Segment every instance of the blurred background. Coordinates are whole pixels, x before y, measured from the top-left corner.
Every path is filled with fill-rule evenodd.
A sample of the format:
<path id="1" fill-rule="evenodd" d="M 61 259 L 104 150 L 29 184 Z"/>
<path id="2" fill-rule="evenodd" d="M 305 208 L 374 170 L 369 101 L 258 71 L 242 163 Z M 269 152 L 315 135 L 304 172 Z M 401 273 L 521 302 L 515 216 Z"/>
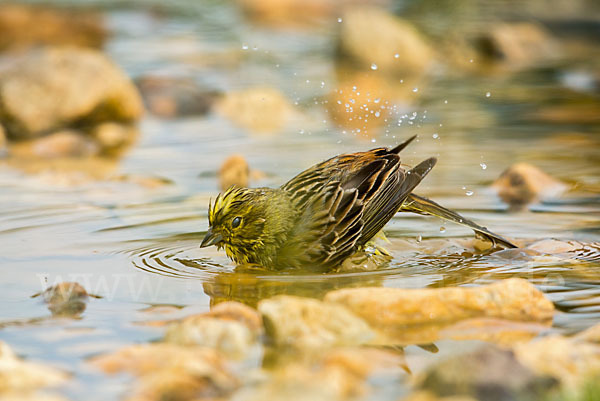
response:
<path id="1" fill-rule="evenodd" d="M 559 310 L 549 331 L 575 333 L 600 320 L 600 19 L 600 2 L 593 0 L 440 0 L 226 0 L 68 0 L 0 2 L 0 250 L 0 337 L 20 354 L 64 367 L 75 374 L 62 393 L 74 398 L 119 399 L 126 385 L 123 378 L 111 381 L 86 367 L 86 359 L 125 344 L 156 340 L 162 330 L 149 324 L 162 313 L 153 308 L 166 305 L 171 319 L 231 299 L 253 306 L 263 298 L 282 293 L 319 297 L 331 289 L 365 285 L 414 288 L 483 284 L 514 276 L 528 279 L 545 292 Z M 394 145 L 415 134 L 419 137 L 402 155 L 404 164 L 411 165 L 436 155 L 438 164 L 416 192 L 428 196 L 528 248 L 521 253 L 487 254 L 473 241 L 471 231 L 435 219 L 409 215 L 396 216 L 388 226 L 393 260 L 380 270 L 322 275 L 238 271 L 221 251 L 197 248 L 208 225 L 206 217 L 209 198 L 231 185 L 278 186 L 312 164 L 340 153 Z M 95 297 L 66 310 L 32 296 L 57 283 L 76 281 Z M 371 399 L 392 399 L 406 384 L 393 382 L 390 393 L 373 393 Z M 543 257 L 560 253 L 568 258 Z"/>

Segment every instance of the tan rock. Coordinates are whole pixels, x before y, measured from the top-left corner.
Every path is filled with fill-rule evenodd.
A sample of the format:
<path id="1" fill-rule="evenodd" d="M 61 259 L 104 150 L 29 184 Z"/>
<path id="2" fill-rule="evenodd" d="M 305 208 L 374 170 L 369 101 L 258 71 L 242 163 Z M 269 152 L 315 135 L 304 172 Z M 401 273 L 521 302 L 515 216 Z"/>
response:
<path id="1" fill-rule="evenodd" d="M 10 146 L 10 154 L 17 157 L 38 157 L 42 158 L 81 157 L 93 156 L 99 152 L 99 148 L 96 142 L 86 136 L 81 132 L 73 130 L 62 130 L 43 137 L 15 143 Z"/>
<path id="2" fill-rule="evenodd" d="M 265 378 L 258 387 L 242 389 L 232 400 L 338 400 L 362 399 L 371 394 L 373 387 L 372 383 L 380 383 L 385 380 L 396 381 L 399 376 L 406 373 L 404 356 L 402 352 L 371 348 L 356 348 L 336 348 L 329 350 L 321 350 L 315 353 L 292 353 L 286 361 L 286 355 L 279 350 L 275 350 L 279 359 L 272 369 L 264 372 Z"/>
<path id="3" fill-rule="evenodd" d="M 519 344 L 514 347 L 515 353 L 520 362 L 541 375 L 548 375 L 560 380 L 562 384 L 572 389 L 578 388 L 593 375 L 597 375 L 600 371 L 600 344 L 586 341 L 584 337 L 569 338 L 557 335 L 540 338 L 529 343 Z"/>
<path id="4" fill-rule="evenodd" d="M 9 346 L 5 343 L 0 341 L 0 394 L 30 391 L 40 388 L 60 385 L 68 379 L 68 374 L 51 367 L 31 362 L 24 361 L 17 357 Z"/>
<path id="5" fill-rule="evenodd" d="M 249 181 L 249 166 L 245 158 L 239 154 L 233 154 L 226 159 L 221 166 L 218 174 L 219 180 L 219 188 L 223 191 L 233 186 L 244 187 L 248 187 Z"/>
<path id="6" fill-rule="evenodd" d="M 326 303 L 343 305 L 377 329 L 393 328 L 403 325 L 453 321 L 480 316 L 496 317 L 512 320 L 526 320 L 543 321 L 553 318 L 554 306 L 540 291 L 524 279 L 512 278 L 476 288 L 466 288 L 462 287 L 427 289 L 373 288 L 342 289 L 328 293 L 325 298 Z"/>
<path id="7" fill-rule="evenodd" d="M 503 23 L 492 26 L 487 30 L 481 34 L 477 41 L 479 49 L 483 56 L 494 61 L 517 66 L 531 65 L 541 59 L 548 58 L 556 54 L 557 48 L 548 34 L 541 26 L 530 22 L 524 22 L 520 23 Z"/>
<path id="8" fill-rule="evenodd" d="M 216 97 L 216 92 L 201 88 L 194 79 L 188 78 L 149 76 L 144 76 L 136 81 L 148 110 L 155 115 L 165 118 L 174 118 L 184 116 L 204 115 L 209 112 Z"/>
<path id="9" fill-rule="evenodd" d="M 403 74 L 422 74 L 434 64 L 434 53 L 417 29 L 408 22 L 392 15 L 382 9 L 371 7 L 354 7 L 349 9 L 343 14 L 339 37 L 339 48 L 342 54 L 350 58 L 363 67 L 379 71 Z"/>
<path id="10" fill-rule="evenodd" d="M 102 155 L 116 156 L 120 154 L 131 146 L 137 139 L 139 135 L 139 131 L 135 126 L 128 124 L 122 124 L 111 122 L 99 124 L 92 129 L 91 134 L 101 149 Z"/>
<path id="11" fill-rule="evenodd" d="M 68 45 L 101 48 L 107 36 L 107 32 L 104 26 L 102 16 L 98 13 L 86 10 L 79 10 L 74 8 L 64 9 L 39 5 L 13 4 L 4 4 L 0 6 L 0 51 L 12 49 L 20 49 L 28 47 L 44 45 Z"/>
<path id="12" fill-rule="evenodd" d="M 326 16 L 330 15 L 335 8 L 335 1 L 329 0 L 306 0 L 302 1 L 298 0 L 237 0 L 246 16 L 252 20 L 260 23 L 279 26 L 299 25 L 314 22 Z"/>
<path id="13" fill-rule="evenodd" d="M 578 341 L 584 341 L 592 343 L 600 343 L 600 323 L 598 323 L 577 334 L 574 339 Z"/>
<path id="14" fill-rule="evenodd" d="M 6 133 L 3 126 L 0 123 L 0 155 L 1 157 L 6 150 L 7 141 L 6 134 Z"/>
<path id="15" fill-rule="evenodd" d="M 139 94 L 129 78 L 102 53 L 91 49 L 75 48 L 48 48 L 29 53 L 0 74 L 0 110 L 9 139 L 25 139 L 39 136 L 47 132 L 67 127 L 71 124 L 85 122 L 91 125 L 109 121 L 130 122 L 139 118 L 143 109 Z"/>
<path id="16" fill-rule="evenodd" d="M 55 394 L 51 394 L 36 392 L 25 392 L 27 393 L 19 392 L 10 392 L 8 393 L 0 394 L 0 401 L 67 401 L 67 399 L 61 396 Z"/>
<path id="17" fill-rule="evenodd" d="M 358 317 L 343 306 L 330 303 L 325 303 L 315 299 L 281 295 L 268 299 L 259 302 L 258 309 L 263 317 L 266 332 L 272 339 L 276 345 L 303 348 L 320 348 L 343 345 L 355 345 L 367 343 L 374 338 L 374 334 L 365 321 Z"/>
<path id="18" fill-rule="evenodd" d="M 275 89 L 271 88 L 251 88 L 242 90 L 229 92 L 217 101 L 215 107 L 218 112 L 235 123 L 237 125 L 254 133 L 271 134 L 282 130 L 294 113 L 293 108 L 284 95 Z"/>
<path id="19" fill-rule="evenodd" d="M 418 391 L 413 393 L 408 396 L 401 399 L 401 401 L 477 401 L 476 399 L 469 396 L 463 395 L 449 396 L 445 397 L 436 395 L 432 392 L 428 391 Z"/>
<path id="20" fill-rule="evenodd" d="M 102 355 L 91 360 L 92 365 L 107 373 L 128 372 L 137 376 L 138 380 L 134 383 L 133 394 L 130 400 L 157 400 L 172 399 L 177 400 L 200 399 L 204 397 L 221 397 L 227 395 L 238 386 L 238 381 L 227 368 L 221 355 L 216 351 L 208 348 L 198 347 L 185 347 L 173 344 L 160 343 L 129 346 L 110 354 Z"/>
<path id="21" fill-rule="evenodd" d="M 564 193 L 568 189 L 567 185 L 552 177 L 536 167 L 526 163 L 517 163 L 504 171 L 492 186 L 504 202 L 514 206 L 520 206 L 528 204 L 544 198 L 550 198 L 559 196 Z"/>
<path id="22" fill-rule="evenodd" d="M 225 302 L 216 306 L 208 313 L 186 317 L 182 321 L 173 323 L 168 327 L 165 337 L 165 341 L 182 345 L 197 345 L 209 347 L 220 351 L 227 355 L 238 357 L 244 356 L 257 341 L 257 337 L 262 333 L 262 324 L 260 315 L 253 309 L 237 302 Z"/>

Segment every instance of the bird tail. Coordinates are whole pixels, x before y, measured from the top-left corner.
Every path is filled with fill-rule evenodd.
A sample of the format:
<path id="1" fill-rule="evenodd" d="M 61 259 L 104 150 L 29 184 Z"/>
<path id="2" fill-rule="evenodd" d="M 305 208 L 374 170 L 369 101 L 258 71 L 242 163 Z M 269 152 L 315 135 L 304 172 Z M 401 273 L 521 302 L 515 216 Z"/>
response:
<path id="1" fill-rule="evenodd" d="M 411 193 L 402 205 L 399 211 L 410 212 L 425 215 L 432 215 L 461 225 L 469 228 L 475 231 L 476 235 L 490 241 L 495 245 L 499 245 L 506 248 L 517 248 L 517 246 L 499 235 L 494 233 L 457 213 L 444 207 L 429 199 Z"/>

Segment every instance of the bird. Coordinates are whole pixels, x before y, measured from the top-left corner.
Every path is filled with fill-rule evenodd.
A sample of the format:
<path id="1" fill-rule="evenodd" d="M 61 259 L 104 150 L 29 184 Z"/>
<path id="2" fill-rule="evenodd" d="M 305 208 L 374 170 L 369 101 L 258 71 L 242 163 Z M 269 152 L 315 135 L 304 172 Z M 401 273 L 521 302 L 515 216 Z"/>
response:
<path id="1" fill-rule="evenodd" d="M 513 243 L 434 201 L 412 193 L 415 188 L 436 165 L 436 158 L 430 157 L 409 169 L 401 164 L 399 153 L 417 137 L 413 136 L 393 148 L 380 147 L 366 151 L 338 155 L 308 168 L 278 188 L 246 188 L 233 186 L 209 202 L 208 212 L 209 228 L 199 247 L 215 246 L 219 249 L 223 248 L 228 257 L 239 265 L 258 265 L 270 270 L 307 268 L 333 272 L 354 256 L 368 251 L 383 255 L 389 255 L 385 249 L 374 244 L 374 240 L 389 220 L 399 211 L 437 216 L 473 229 L 477 235 L 503 248 L 517 248 Z"/>

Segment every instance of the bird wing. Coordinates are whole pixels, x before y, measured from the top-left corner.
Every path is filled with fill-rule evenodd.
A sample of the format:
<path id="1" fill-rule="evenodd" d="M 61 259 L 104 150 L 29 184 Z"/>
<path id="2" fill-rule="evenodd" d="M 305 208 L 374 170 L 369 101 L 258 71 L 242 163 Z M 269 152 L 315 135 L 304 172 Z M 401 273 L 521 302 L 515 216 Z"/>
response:
<path id="1" fill-rule="evenodd" d="M 300 211 L 298 221 L 286 244 L 281 248 L 280 255 L 287 264 L 304 264 L 312 263 L 327 267 L 336 266 L 375 236 L 398 210 L 405 199 L 431 169 L 435 163 L 435 158 L 428 159 L 407 172 L 401 166 L 397 152 L 404 147 L 405 143 L 393 149 L 379 148 L 369 151 L 338 156 L 321 163 L 303 172 L 281 187 L 290 192 L 294 206 Z M 294 261 L 289 260 L 291 255 L 295 257 Z"/>

